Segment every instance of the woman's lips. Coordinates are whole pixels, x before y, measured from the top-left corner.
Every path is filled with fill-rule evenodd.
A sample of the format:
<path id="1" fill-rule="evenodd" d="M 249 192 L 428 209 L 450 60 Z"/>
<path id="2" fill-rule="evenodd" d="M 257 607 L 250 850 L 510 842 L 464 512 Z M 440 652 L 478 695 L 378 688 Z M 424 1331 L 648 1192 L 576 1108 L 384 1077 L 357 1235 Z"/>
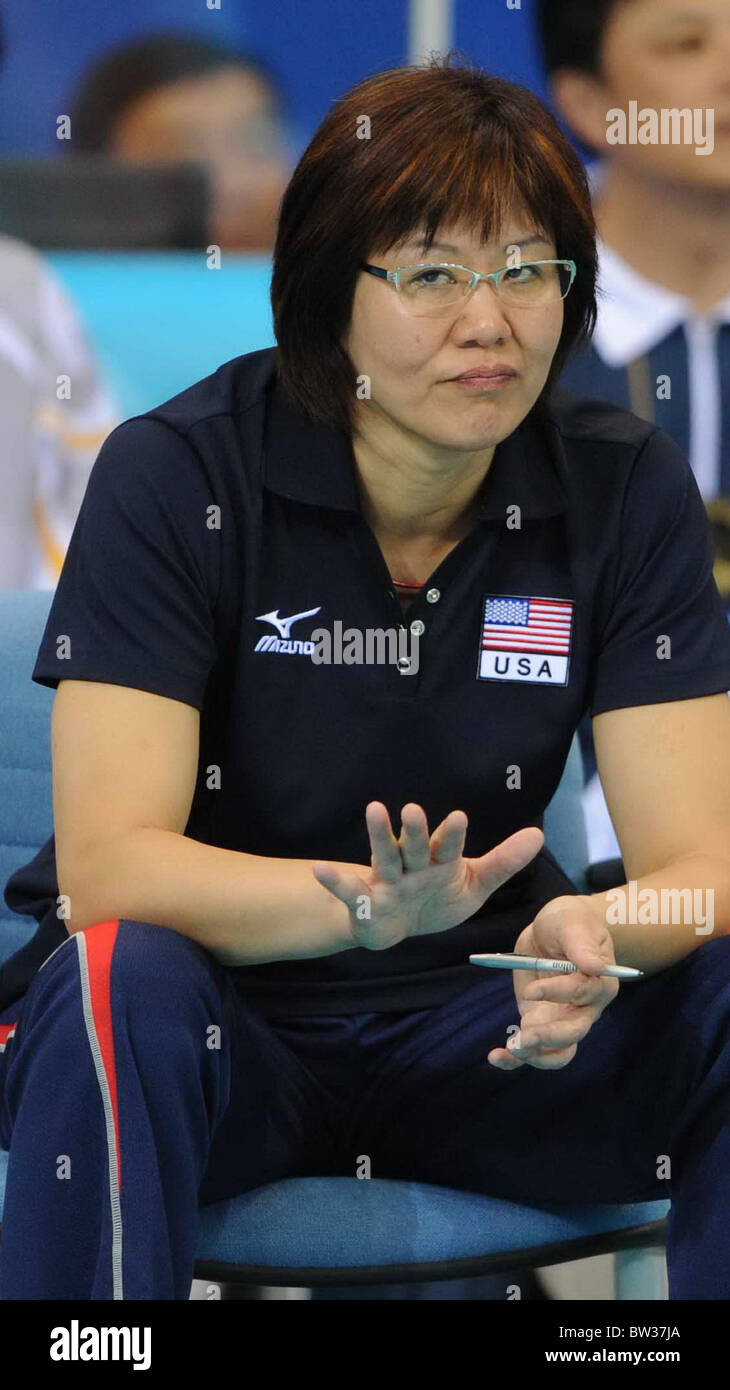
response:
<path id="1" fill-rule="evenodd" d="M 451 383 L 465 390 L 473 391 L 495 389 L 506 385 L 518 379 L 517 373 L 513 371 L 506 371 L 495 374 L 453 378 Z"/>

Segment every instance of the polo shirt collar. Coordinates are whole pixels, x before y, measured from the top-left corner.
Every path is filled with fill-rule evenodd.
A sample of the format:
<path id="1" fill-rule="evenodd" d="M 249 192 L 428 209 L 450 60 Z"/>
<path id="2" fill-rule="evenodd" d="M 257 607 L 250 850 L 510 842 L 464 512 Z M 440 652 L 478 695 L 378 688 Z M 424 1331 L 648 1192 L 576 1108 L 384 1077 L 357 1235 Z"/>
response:
<path id="1" fill-rule="evenodd" d="M 691 300 L 643 277 L 603 240 L 598 242 L 599 256 L 599 307 L 598 318 L 592 341 L 597 353 L 609 367 L 619 368 L 650 351 L 688 320 L 699 317 Z M 704 317 L 709 322 L 730 323 L 730 294 Z"/>
<path id="2" fill-rule="evenodd" d="M 263 445 L 263 483 L 269 490 L 284 498 L 317 506 L 361 514 L 354 458 L 349 440 L 344 433 L 313 420 L 298 409 L 285 395 L 275 377 L 267 401 Z M 524 519 L 540 519 L 558 514 L 566 509 L 567 500 L 543 433 L 532 427 L 532 415 L 498 446 L 482 486 L 480 519 L 505 521 L 508 507 L 518 505 Z"/>

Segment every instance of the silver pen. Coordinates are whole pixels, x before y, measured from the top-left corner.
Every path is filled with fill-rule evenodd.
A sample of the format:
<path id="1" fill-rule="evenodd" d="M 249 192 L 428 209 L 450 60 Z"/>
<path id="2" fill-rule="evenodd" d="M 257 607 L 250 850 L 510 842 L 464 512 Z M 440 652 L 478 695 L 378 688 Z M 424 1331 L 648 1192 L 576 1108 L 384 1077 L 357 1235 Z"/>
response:
<path id="1" fill-rule="evenodd" d="M 524 955 L 503 953 L 486 953 L 469 955 L 470 963 L 490 968 L 507 969 L 518 969 L 557 973 L 575 973 L 580 968 L 568 960 L 529 957 Z M 627 980 L 642 977 L 645 973 L 637 968 L 614 965 L 607 965 L 598 975 Z"/>

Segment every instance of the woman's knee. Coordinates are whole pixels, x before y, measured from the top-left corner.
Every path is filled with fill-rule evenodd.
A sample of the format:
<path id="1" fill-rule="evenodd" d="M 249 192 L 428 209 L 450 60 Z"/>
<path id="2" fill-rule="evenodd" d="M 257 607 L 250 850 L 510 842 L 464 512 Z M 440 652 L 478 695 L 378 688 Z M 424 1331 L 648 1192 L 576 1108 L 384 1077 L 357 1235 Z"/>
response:
<path id="1" fill-rule="evenodd" d="M 94 924 L 75 934 L 84 939 L 77 944 L 79 955 L 85 958 L 82 968 L 94 967 L 95 971 L 108 969 L 111 987 L 117 995 L 123 991 L 133 1000 L 152 1001 L 169 1009 L 202 994 L 211 1001 L 217 1001 L 222 982 L 223 968 L 201 944 L 171 928 L 134 919 L 122 919 Z"/>

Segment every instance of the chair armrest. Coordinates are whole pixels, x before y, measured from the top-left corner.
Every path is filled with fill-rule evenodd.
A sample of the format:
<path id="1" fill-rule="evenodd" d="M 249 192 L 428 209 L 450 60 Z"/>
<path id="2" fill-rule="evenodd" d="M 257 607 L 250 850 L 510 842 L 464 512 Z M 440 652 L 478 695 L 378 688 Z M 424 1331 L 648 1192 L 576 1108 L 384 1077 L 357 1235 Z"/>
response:
<path id="1" fill-rule="evenodd" d="M 589 890 L 593 892 L 604 892 L 623 884 L 627 881 L 622 859 L 620 857 L 601 861 L 591 864 L 587 867 L 586 876 Z"/>

